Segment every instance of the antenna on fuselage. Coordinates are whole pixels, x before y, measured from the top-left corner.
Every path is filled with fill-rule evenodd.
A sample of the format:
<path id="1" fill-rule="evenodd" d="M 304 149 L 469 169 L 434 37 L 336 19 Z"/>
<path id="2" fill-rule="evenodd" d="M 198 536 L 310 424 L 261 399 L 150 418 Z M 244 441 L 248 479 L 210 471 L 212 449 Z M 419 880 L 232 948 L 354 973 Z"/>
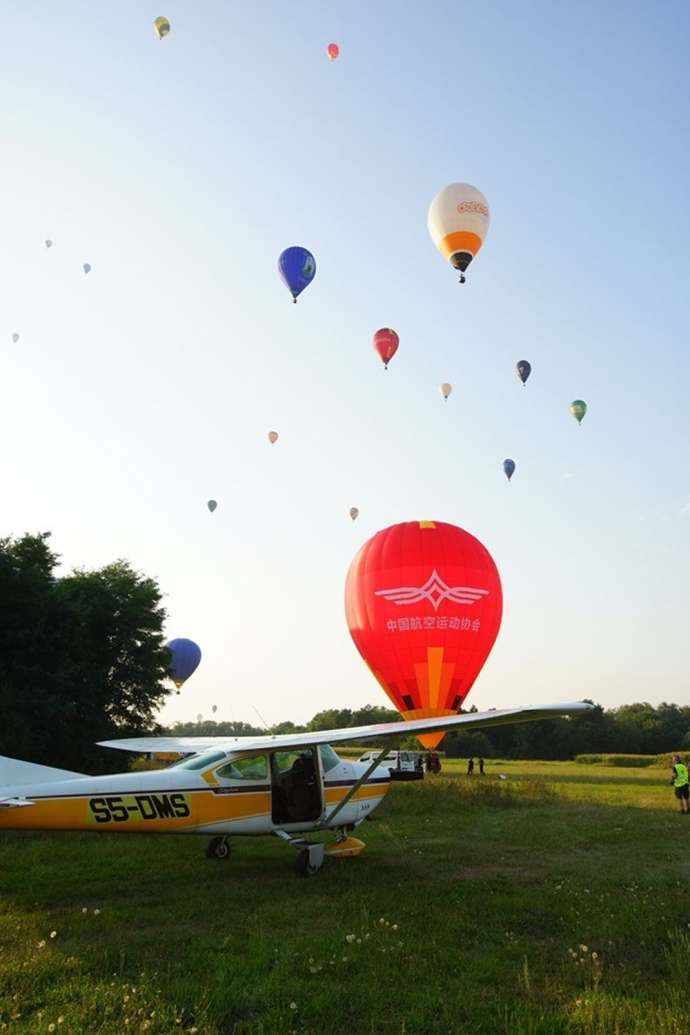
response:
<path id="1" fill-rule="evenodd" d="M 255 712 L 263 726 L 266 732 L 268 732 L 268 725 L 263 717 L 256 707 L 252 706 Z"/>

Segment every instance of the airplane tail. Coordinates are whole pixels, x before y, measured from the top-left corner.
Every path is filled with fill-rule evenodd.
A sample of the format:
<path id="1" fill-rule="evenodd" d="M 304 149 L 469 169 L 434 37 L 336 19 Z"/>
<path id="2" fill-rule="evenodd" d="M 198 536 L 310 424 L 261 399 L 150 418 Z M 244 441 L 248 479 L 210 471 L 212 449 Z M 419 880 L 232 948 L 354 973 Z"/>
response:
<path id="1" fill-rule="evenodd" d="M 50 782 L 83 777 L 87 774 L 73 772 L 22 761 L 10 757 L 0 756 L 0 793 L 3 788 Z"/>

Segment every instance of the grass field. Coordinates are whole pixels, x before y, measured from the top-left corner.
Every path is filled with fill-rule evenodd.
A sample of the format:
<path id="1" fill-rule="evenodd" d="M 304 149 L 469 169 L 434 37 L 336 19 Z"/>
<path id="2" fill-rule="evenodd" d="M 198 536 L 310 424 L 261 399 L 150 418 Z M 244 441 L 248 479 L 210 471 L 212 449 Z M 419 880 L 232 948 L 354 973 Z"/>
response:
<path id="1" fill-rule="evenodd" d="M 300 881 L 292 872 L 293 852 L 272 839 L 238 840 L 230 862 L 206 861 L 203 838 L 173 836 L 0 834 L 0 1032 L 63 1033 L 184 1032 L 202 1035 L 317 1033 L 569 1035 L 686 1035 L 690 1030 L 690 818 L 679 816 L 663 769 L 614 769 L 568 763 L 491 762 L 486 778 L 462 776 L 461 763 L 446 763 L 442 776 L 416 784 L 394 786 L 373 820 L 358 830 L 368 849 L 357 859 L 327 862 L 318 878 Z"/>

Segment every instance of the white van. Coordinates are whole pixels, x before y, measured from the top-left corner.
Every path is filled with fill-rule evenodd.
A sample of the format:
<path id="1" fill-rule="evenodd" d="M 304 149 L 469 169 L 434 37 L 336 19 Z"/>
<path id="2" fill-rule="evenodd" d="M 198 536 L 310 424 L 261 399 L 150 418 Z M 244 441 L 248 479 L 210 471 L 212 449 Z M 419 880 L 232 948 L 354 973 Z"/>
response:
<path id="1" fill-rule="evenodd" d="M 405 780 L 422 779 L 424 775 L 422 755 L 415 751 L 391 751 L 378 762 L 380 767 L 389 769 L 392 780 Z M 357 761 L 371 764 L 379 753 L 380 748 L 366 751 Z"/>

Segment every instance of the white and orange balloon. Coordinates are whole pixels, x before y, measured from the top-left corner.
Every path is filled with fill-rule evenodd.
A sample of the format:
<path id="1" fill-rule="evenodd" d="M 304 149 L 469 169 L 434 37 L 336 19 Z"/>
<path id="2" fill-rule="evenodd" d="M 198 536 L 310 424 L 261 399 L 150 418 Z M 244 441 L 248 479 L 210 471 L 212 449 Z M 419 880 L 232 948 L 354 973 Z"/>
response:
<path id="1" fill-rule="evenodd" d="M 465 271 L 480 249 L 488 232 L 490 220 L 489 206 L 484 195 L 474 186 L 463 183 L 456 183 L 448 186 L 439 192 L 433 200 L 429 209 L 427 223 L 432 240 L 439 251 L 460 273 L 460 281 L 465 282 Z"/>

